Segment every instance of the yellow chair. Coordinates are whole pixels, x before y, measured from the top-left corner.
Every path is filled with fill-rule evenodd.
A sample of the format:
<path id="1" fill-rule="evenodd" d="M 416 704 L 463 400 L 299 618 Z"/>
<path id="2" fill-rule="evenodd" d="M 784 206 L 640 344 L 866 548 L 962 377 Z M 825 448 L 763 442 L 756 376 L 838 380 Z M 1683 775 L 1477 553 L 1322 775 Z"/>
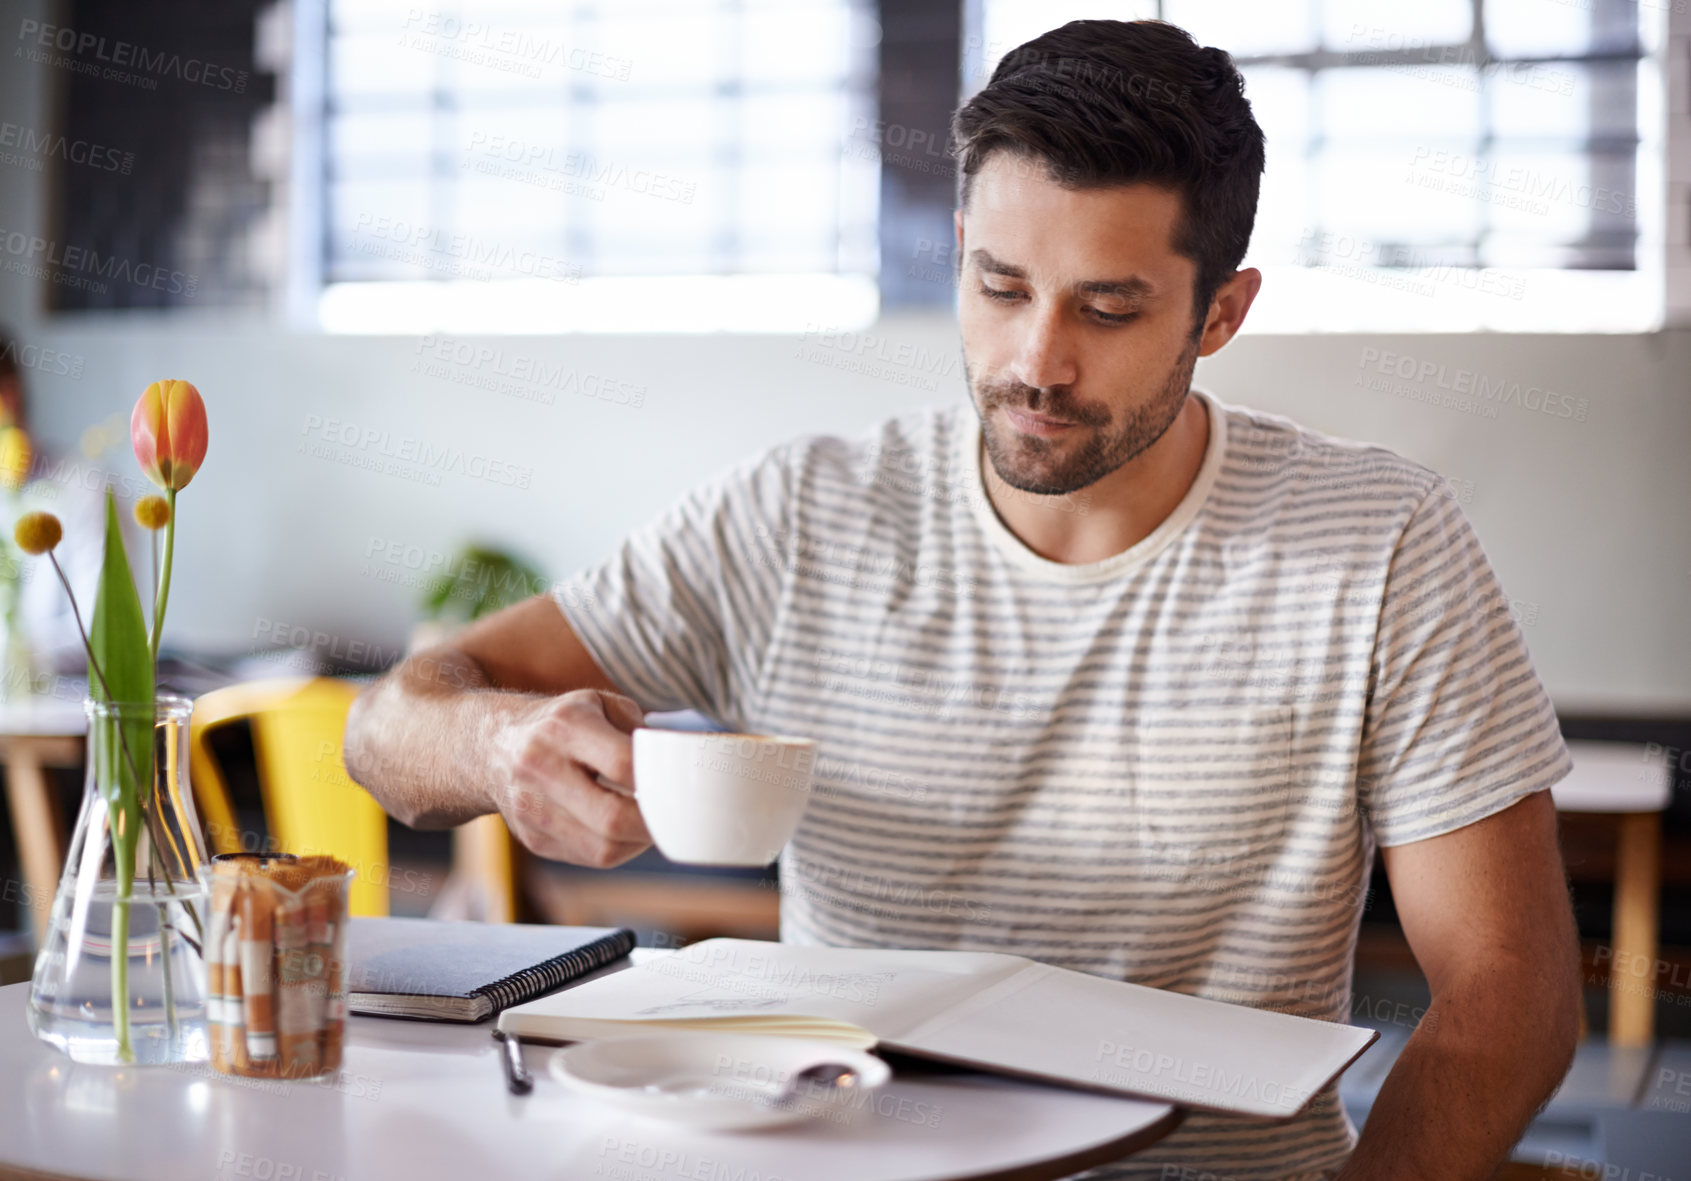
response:
<path id="1" fill-rule="evenodd" d="M 352 915 L 389 914 L 390 871 L 386 833 L 387 817 L 380 805 L 348 776 L 343 761 L 343 738 L 348 711 L 359 690 L 353 683 L 331 678 L 304 677 L 256 681 L 215 690 L 196 699 L 190 726 L 190 769 L 194 791 L 214 852 L 257 851 L 255 840 L 244 840 L 233 814 L 226 783 L 211 754 L 206 736 L 213 727 L 240 720 L 250 722 L 269 839 L 266 851 L 334 855 L 356 869 L 349 905 Z M 442 891 L 458 899 L 459 916 L 509 922 L 516 918 L 518 868 L 513 844 L 500 816 L 490 814 L 460 827 L 454 834 L 454 871 Z"/>
<path id="2" fill-rule="evenodd" d="M 335 679 L 303 677 L 259 681 L 229 686 L 196 698 L 190 726 L 190 768 L 193 791 L 204 818 L 213 852 L 257 851 L 334 855 L 355 869 L 349 908 L 354 915 L 385 915 L 389 913 L 386 814 L 379 804 L 347 775 L 341 754 L 347 712 L 358 691 L 356 685 Z M 252 833 L 243 837 L 232 810 L 227 784 L 210 751 L 207 735 L 217 726 L 244 720 L 250 723 L 269 842 L 261 848 Z"/>

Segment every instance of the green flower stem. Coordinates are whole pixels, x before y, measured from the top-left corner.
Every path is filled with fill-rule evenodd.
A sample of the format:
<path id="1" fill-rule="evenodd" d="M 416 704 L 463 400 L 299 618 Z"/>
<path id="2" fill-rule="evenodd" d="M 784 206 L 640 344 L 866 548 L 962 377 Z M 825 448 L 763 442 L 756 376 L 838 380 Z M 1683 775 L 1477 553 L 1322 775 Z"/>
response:
<path id="1" fill-rule="evenodd" d="M 109 688 L 95 658 L 86 628 L 84 626 L 77 603 L 67 578 L 53 551 L 48 551 L 47 555 L 66 590 L 76 624 L 89 659 L 89 668 L 99 680 L 102 688 L 110 699 Z"/>
<path id="2" fill-rule="evenodd" d="M 156 899 L 156 882 L 153 871 L 153 857 L 149 856 L 147 860 L 147 873 L 150 897 L 155 910 L 160 937 L 165 1015 L 172 1043 L 177 1043 L 180 1035 L 178 1018 L 175 1009 L 172 974 L 175 934 L 167 904 L 159 904 Z M 170 893 L 175 894 L 170 879 L 166 874 L 165 882 Z"/>
<path id="3" fill-rule="evenodd" d="M 150 644 L 155 674 L 172 568 L 174 534 L 176 519 L 176 489 L 165 489 L 169 513 L 164 529 L 165 540 L 162 570 L 159 564 L 157 532 L 152 533 L 153 583 L 154 595 L 153 599 L 154 617 Z M 203 940 L 203 933 L 197 912 L 190 906 L 184 906 L 198 934 Z M 167 874 L 166 879 L 167 889 L 174 895 L 174 887 Z M 155 844 L 159 843 L 156 832 L 154 838 Z"/>
<path id="4" fill-rule="evenodd" d="M 170 515 L 164 527 L 164 551 L 162 567 L 158 577 L 154 607 L 154 617 L 151 641 L 151 650 L 155 671 L 162 630 L 162 625 L 168 600 L 173 554 L 174 535 L 176 523 L 176 489 L 166 489 L 166 497 Z"/>
<path id="5" fill-rule="evenodd" d="M 112 840 L 118 889 L 112 912 L 112 945 L 111 976 L 114 1032 L 121 1061 L 133 1062 L 127 997 L 128 935 L 137 835 L 120 788 L 116 799 L 108 799 L 107 827 Z M 65 589 L 88 657 L 90 671 L 98 681 L 107 701 L 116 705 L 104 673 L 96 658 L 70 584 L 54 553 L 47 554 Z M 103 720 L 115 730 L 117 744 L 137 789 L 131 794 L 137 811 L 147 815 L 139 800 L 140 774 L 138 765 L 128 745 L 118 718 Z M 122 767 L 100 766 L 109 761 L 113 746 L 108 733 L 96 745 L 96 775 L 107 782 L 121 777 Z M 97 757 L 102 749 L 107 752 L 105 760 Z M 174 885 L 167 879 L 167 886 L 174 894 Z"/>
<path id="6" fill-rule="evenodd" d="M 121 802 L 115 812 L 108 804 L 108 827 L 112 837 L 116 864 L 117 892 L 112 911 L 111 991 L 113 1010 L 113 1029 L 120 1061 L 127 1063 L 134 1062 L 127 991 L 128 940 L 135 857 L 135 835 Z M 120 725 L 117 730 L 120 742 L 123 734 Z"/>

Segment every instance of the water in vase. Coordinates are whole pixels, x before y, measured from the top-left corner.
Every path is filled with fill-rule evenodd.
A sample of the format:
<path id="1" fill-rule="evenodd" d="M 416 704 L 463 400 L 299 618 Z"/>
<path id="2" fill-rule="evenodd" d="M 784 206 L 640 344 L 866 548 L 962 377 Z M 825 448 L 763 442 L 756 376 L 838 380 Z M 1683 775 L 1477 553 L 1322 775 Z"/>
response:
<path id="1" fill-rule="evenodd" d="M 205 891 L 198 883 L 173 883 L 174 890 L 138 879 L 129 902 L 128 958 L 126 988 L 130 1055 L 121 1053 L 119 1021 L 114 1021 L 112 920 L 117 903 L 117 883 L 107 880 L 96 883 L 79 907 L 76 890 L 61 888 L 55 901 L 45 946 L 38 952 L 28 1008 L 32 1032 L 77 1061 L 100 1064 L 189 1062 L 209 1059 L 205 1012 L 205 975 L 195 919 L 205 917 Z"/>

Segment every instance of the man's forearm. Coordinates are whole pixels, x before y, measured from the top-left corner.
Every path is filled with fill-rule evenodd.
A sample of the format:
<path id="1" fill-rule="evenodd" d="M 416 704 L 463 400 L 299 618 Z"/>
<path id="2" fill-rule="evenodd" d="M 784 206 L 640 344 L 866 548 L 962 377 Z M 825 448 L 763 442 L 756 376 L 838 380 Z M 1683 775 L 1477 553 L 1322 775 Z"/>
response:
<path id="1" fill-rule="evenodd" d="M 1536 966 L 1517 971 L 1496 963 L 1437 994 L 1383 1085 L 1368 1116 L 1357 1148 L 1337 1181 L 1437 1178 L 1458 1181 L 1489 1178 L 1566 1072 L 1577 1036 L 1577 989 Z"/>
<path id="2" fill-rule="evenodd" d="M 493 688 L 480 666 L 470 657 L 452 648 L 434 648 L 411 656 L 375 684 L 355 702 L 347 724 L 345 760 L 349 774 L 400 821 L 419 828 L 450 827 L 495 810 L 492 791 L 500 732 L 517 716 L 534 705 L 536 696 Z"/>

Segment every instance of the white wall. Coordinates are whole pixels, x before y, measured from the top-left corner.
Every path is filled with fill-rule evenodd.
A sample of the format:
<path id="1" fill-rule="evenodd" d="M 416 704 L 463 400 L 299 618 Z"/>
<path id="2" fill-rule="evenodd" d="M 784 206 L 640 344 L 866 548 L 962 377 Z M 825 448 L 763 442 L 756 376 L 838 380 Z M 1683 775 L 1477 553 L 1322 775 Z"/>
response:
<path id="1" fill-rule="evenodd" d="M 522 547 L 559 576 L 603 555 L 624 534 L 707 474 L 797 433 L 851 431 L 914 405 L 965 396 L 949 317 L 889 318 L 875 331 L 930 358 L 926 364 L 890 366 L 893 378 L 857 375 L 807 358 L 794 337 L 546 337 L 475 341 L 517 356 L 645 389 L 639 410 L 568 392 L 549 407 L 417 373 L 418 339 L 302 336 L 208 315 L 42 319 L 38 286 L 0 272 L 0 315 L 33 342 L 85 359 L 80 378 L 31 373 L 37 435 L 50 445 L 73 451 L 84 427 L 128 408 L 147 381 L 175 375 L 196 381 L 211 407 L 212 443 L 206 466 L 180 500 L 181 532 L 170 629 L 175 642 L 218 649 L 263 645 L 275 622 L 316 630 L 341 642 L 398 647 L 414 617 L 415 588 L 379 581 L 369 570 L 407 571 L 365 555 L 379 542 L 446 552 L 470 536 Z M 1508 591 L 1533 621 L 1525 630 L 1538 666 L 1561 709 L 1647 712 L 1691 709 L 1691 462 L 1691 332 L 1592 337 L 1460 336 L 1242 338 L 1200 368 L 1200 380 L 1225 399 L 1287 414 L 1328 432 L 1382 442 L 1452 477 Z M 1590 402 L 1584 423 L 1507 404 L 1491 419 L 1358 386 L 1386 352 L 1558 393 Z M 436 487 L 301 453 L 313 423 L 331 418 L 383 437 L 392 448 L 406 440 L 534 470 L 526 491 L 448 472 Z M 0 165 L 0 229 L 43 233 L 47 198 L 39 175 Z M 44 79 L 25 69 L 0 71 L 0 117 L 41 124 Z M 123 440 L 105 458 L 115 472 L 135 474 Z M 333 446 L 341 458 L 381 450 Z"/>

